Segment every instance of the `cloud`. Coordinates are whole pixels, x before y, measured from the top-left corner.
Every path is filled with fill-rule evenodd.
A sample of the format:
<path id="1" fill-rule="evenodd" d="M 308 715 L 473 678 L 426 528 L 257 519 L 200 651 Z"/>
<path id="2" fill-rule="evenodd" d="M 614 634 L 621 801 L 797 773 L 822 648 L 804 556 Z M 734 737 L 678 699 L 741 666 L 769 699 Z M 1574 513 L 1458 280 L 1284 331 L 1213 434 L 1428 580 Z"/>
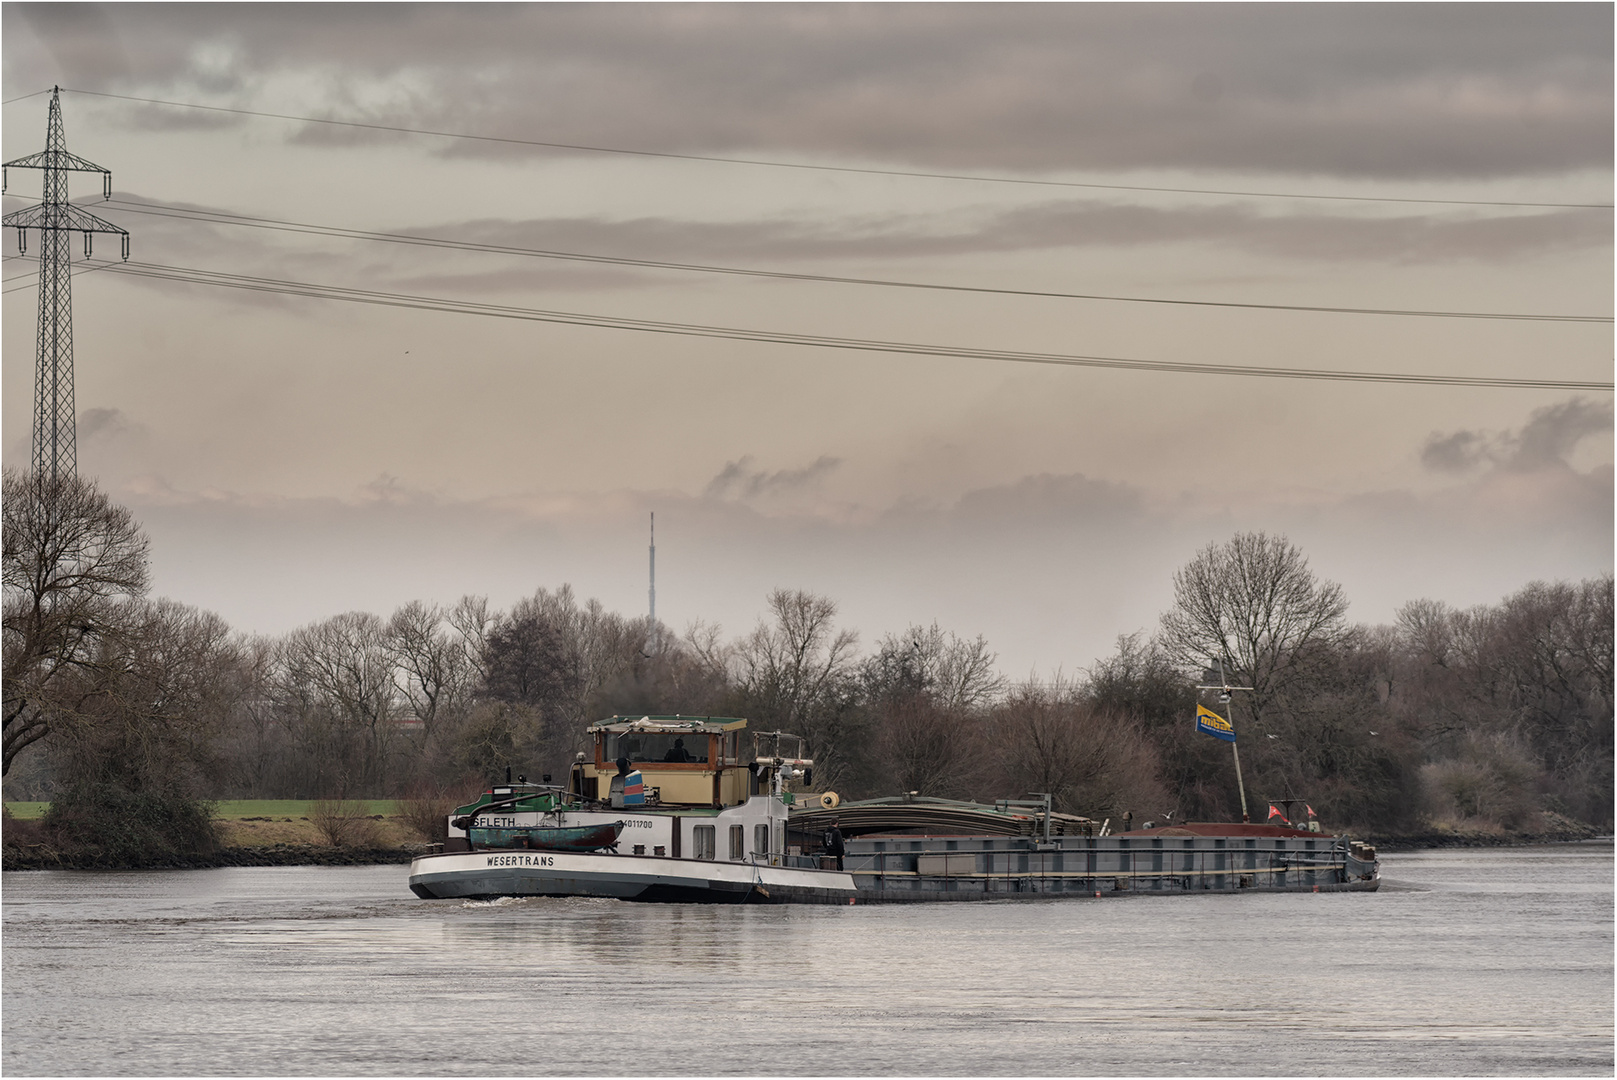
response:
<path id="1" fill-rule="evenodd" d="M 1138 520 L 1146 515 L 1146 498 L 1141 489 L 1131 485 L 1094 479 L 1081 474 L 1056 475 L 1042 474 L 1024 477 L 1012 483 L 979 488 L 963 494 L 950 515 L 975 524 L 1000 521 L 1038 522 L 1053 526 L 1106 527 L 1124 520 Z"/>
<path id="2" fill-rule="evenodd" d="M 1527 473 L 1569 468 L 1568 459 L 1583 439 L 1611 432 L 1613 425 L 1613 403 L 1595 402 L 1580 397 L 1535 410 L 1519 430 L 1494 433 L 1478 430 L 1463 430 L 1447 433 L 1433 432 L 1421 450 L 1422 465 L 1439 472 L 1464 473 L 1488 465 L 1510 472 Z"/>
<path id="3" fill-rule="evenodd" d="M 1445 435 L 1433 432 L 1421 452 L 1421 462 L 1427 467 L 1436 471 L 1458 473 L 1473 470 L 1487 459 L 1488 438 L 1479 432 L 1462 430 Z"/>
<path id="4" fill-rule="evenodd" d="M 1610 400 L 1597 403 L 1579 397 L 1563 403 L 1535 410 L 1528 421 L 1512 440 L 1512 452 L 1506 463 L 1507 467 L 1523 471 L 1531 471 L 1566 464 L 1566 459 L 1583 439 L 1602 434 L 1609 436 L 1613 426 L 1613 404 Z"/>
<path id="5" fill-rule="evenodd" d="M 97 407 L 83 410 L 77 417 L 76 428 L 78 438 L 88 441 L 104 438 L 111 438 L 127 433 L 131 427 L 130 420 L 121 409 Z"/>
<path id="6" fill-rule="evenodd" d="M 1563 211 L 1504 215 L 1435 212 L 1384 216 L 1309 211 L 1279 215 L 1236 206 L 1161 208 L 1111 205 L 1093 201 L 1059 200 L 1002 211 L 843 215 L 826 220 L 770 218 L 751 222 L 701 222 L 659 217 L 607 220 L 596 217 L 462 220 L 398 225 L 382 232 L 500 248 L 503 253 L 474 253 L 413 244 L 336 239 L 145 213 L 123 215 L 146 261 L 188 267 L 227 246 L 240 272 L 287 280 L 435 295 L 529 294 L 655 288 L 714 282 L 713 273 L 612 265 L 614 258 L 787 272 L 831 260 L 920 259 L 1047 250 L 1117 249 L 1190 244 L 1303 261 L 1424 263 L 1464 261 L 1501 262 L 1559 250 L 1610 247 L 1609 212 Z M 234 304 L 283 310 L 304 303 L 273 292 L 210 289 L 206 292 Z M 133 278 L 150 288 L 174 289 L 176 283 Z M 207 213 L 210 208 L 186 204 L 184 209 Z"/>
<path id="7" fill-rule="evenodd" d="M 751 468 L 753 456 L 745 455 L 738 460 L 727 462 L 725 466 L 707 485 L 704 493 L 708 498 L 751 500 L 758 498 L 797 492 L 813 486 L 833 471 L 842 463 L 842 459 L 823 454 L 807 467 L 770 472 Z"/>
<path id="8" fill-rule="evenodd" d="M 83 474 L 95 476 L 103 483 L 120 483 L 153 467 L 154 457 L 159 441 L 149 426 L 118 407 L 91 407 L 80 410 L 76 420 L 76 435 L 79 469 Z"/>
<path id="9" fill-rule="evenodd" d="M 568 584 L 615 610 L 638 615 L 646 598 L 646 511 L 657 511 L 658 609 L 674 627 L 698 617 L 734 628 L 752 625 L 773 587 L 808 588 L 840 602 L 841 621 L 868 640 L 918 622 L 986 636 L 1009 673 L 1081 667 L 1108 653 L 1117 634 L 1151 628 L 1171 600 L 1173 571 L 1206 545 L 1257 528 L 1285 535 L 1305 551 L 1318 575 L 1344 584 L 1360 622 L 1389 621 L 1400 604 L 1426 595 L 1462 606 L 1495 600 L 1534 579 L 1590 577 L 1611 567 L 1612 478 L 1610 466 L 1532 475 L 1503 470 L 1427 493 L 1392 490 L 1296 502 L 1177 495 L 1073 474 L 1032 476 L 976 489 L 952 504 L 890 507 L 852 517 L 738 499 L 732 493 L 813 472 L 814 466 L 768 473 L 742 459 L 718 474 L 725 497 L 664 491 L 533 492 L 483 499 L 405 493 L 391 476 L 342 500 L 176 491 L 154 480 L 116 490 L 153 537 L 155 591 L 219 612 L 240 630 L 276 633 L 347 609 L 386 612 L 412 599 L 451 601 L 466 593 L 485 593 L 498 608 L 541 586 Z"/>
<path id="10" fill-rule="evenodd" d="M 79 87 L 290 112 L 350 114 L 374 122 L 568 143 L 677 152 L 797 152 L 940 168 L 1071 169 L 1207 168 L 1386 178 L 1512 176 L 1609 167 L 1612 155 L 1612 12 L 1608 5 L 477 5 L 309 5 L 290 17 L 280 5 L 7 5 L 10 47 L 5 75 L 8 96 L 60 82 Z M 371 141 L 375 132 L 288 129 L 293 139 Z M 550 152 L 459 141 L 441 152 L 486 155 Z M 194 125 L 183 109 L 143 109 L 155 124 Z"/>

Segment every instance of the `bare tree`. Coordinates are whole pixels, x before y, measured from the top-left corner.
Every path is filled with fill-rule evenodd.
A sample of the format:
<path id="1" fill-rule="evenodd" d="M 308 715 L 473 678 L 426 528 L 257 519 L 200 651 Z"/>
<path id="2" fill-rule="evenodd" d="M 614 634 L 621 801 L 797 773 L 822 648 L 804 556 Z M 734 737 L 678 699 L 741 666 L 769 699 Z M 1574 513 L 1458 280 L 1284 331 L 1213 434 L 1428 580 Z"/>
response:
<path id="1" fill-rule="evenodd" d="M 113 503 L 89 480 L 73 477 L 48 480 L 6 469 L 3 480 L 4 628 L 4 722 L 2 775 L 9 772 L 19 752 L 50 734 L 56 709 L 51 696 L 65 674 L 94 662 L 100 642 L 116 622 L 121 604 L 144 595 L 148 582 L 148 541 L 129 511 Z"/>
<path id="2" fill-rule="evenodd" d="M 848 766 L 849 735 L 856 722 L 853 709 L 855 694 L 854 667 L 857 632 L 835 629 L 836 602 L 813 593 L 777 589 L 767 598 L 772 621 L 759 623 L 753 632 L 736 644 L 732 655 L 738 688 L 749 714 L 768 726 L 801 734 L 807 739 L 823 784 L 834 784 Z"/>
<path id="3" fill-rule="evenodd" d="M 884 636 L 878 643 L 877 652 L 861 665 L 861 675 L 868 693 L 875 698 L 906 697 L 922 692 L 944 708 L 971 710 L 990 704 L 1005 688 L 1005 680 L 994 668 L 996 657 L 982 636 L 965 640 L 933 623 L 930 627 L 911 626 L 902 634 Z"/>
<path id="4" fill-rule="evenodd" d="M 859 665 L 859 682 L 874 731 L 861 780 L 872 789 L 882 789 L 895 781 L 905 790 L 946 797 L 962 797 L 974 792 L 984 778 L 981 710 L 1002 692 L 1005 680 L 993 669 L 994 656 L 982 637 L 967 641 L 933 623 L 930 627 L 911 626 L 904 633 L 887 635 L 879 641 L 876 652 Z"/>
<path id="5" fill-rule="evenodd" d="M 568 587 L 553 593 L 543 589 L 517 603 L 510 612 L 497 618 L 488 633 L 483 656 L 485 674 L 480 704 L 463 729 L 458 760 L 478 772 L 512 763 L 559 775 L 581 737 L 586 680 L 591 672 L 581 615 Z"/>
<path id="6" fill-rule="evenodd" d="M 1348 604 L 1339 585 L 1316 579 L 1301 551 L 1284 538 L 1260 533 L 1240 533 L 1223 545 L 1210 545 L 1174 575 L 1174 606 L 1162 619 L 1161 642 L 1179 662 L 1198 671 L 1223 659 L 1236 680 L 1255 689 L 1248 700 L 1254 719 L 1260 719 L 1280 695 L 1306 684 L 1321 657 L 1340 644 L 1348 629 L 1346 618 Z"/>
<path id="7" fill-rule="evenodd" d="M 471 641 L 455 627 L 450 615 L 438 606 L 413 601 L 396 610 L 386 625 L 385 648 L 392 662 L 398 692 L 421 727 L 423 744 L 434 737 L 442 715 L 457 712 L 469 702 L 477 666 L 472 651 L 483 643 Z"/>
<path id="8" fill-rule="evenodd" d="M 489 610 L 487 597 L 469 594 L 462 597 L 448 613 L 447 620 L 465 644 L 466 650 L 474 669 L 474 683 L 481 684 L 486 678 L 487 672 L 483 666 L 488 634 L 495 624 L 495 617 Z"/>
<path id="9" fill-rule="evenodd" d="M 380 618 L 372 613 L 350 612 L 294 631 L 283 641 L 281 657 L 283 687 L 300 708 L 302 722 L 323 724 L 328 737 L 333 735 L 339 763 L 336 777 L 327 770 L 324 783 L 342 786 L 355 782 L 365 795 L 379 794 L 385 784 L 387 759 L 395 732 L 396 699 L 393 668 L 385 646 L 385 628 Z M 348 792 L 319 791 L 321 796 Z"/>
<path id="10" fill-rule="evenodd" d="M 229 677 L 238 660 L 237 645 L 225 623 L 216 616 L 169 601 L 132 601 L 121 610 L 117 631 L 95 636 L 92 662 L 74 667 L 63 679 L 79 684 L 76 708 L 55 718 L 49 742 L 58 781 L 45 822 L 59 844 L 100 865 L 129 865 L 212 848 L 217 839 L 208 808 L 201 800 L 219 773 L 216 736 L 233 706 L 238 684 Z"/>
<path id="11" fill-rule="evenodd" d="M 872 746 L 887 776 L 902 791 L 947 798 L 970 798 L 984 779 L 986 742 L 982 720 L 962 709 L 941 705 L 926 695 L 915 695 L 882 703 L 876 715 L 877 732 Z"/>
<path id="12" fill-rule="evenodd" d="M 697 619 L 690 623 L 681 639 L 682 644 L 688 649 L 698 663 L 708 671 L 716 680 L 728 682 L 733 662 L 733 646 L 723 641 L 722 628 L 719 624 Z"/>
<path id="13" fill-rule="evenodd" d="M 1154 746 L 1159 759 L 1159 774 L 1170 793 L 1168 805 L 1148 808 L 1159 814 L 1172 812 L 1182 820 L 1220 820 L 1239 813 L 1239 794 L 1226 744 L 1195 732 L 1192 725 L 1197 699 L 1195 684 L 1158 642 L 1138 632 L 1118 637 L 1115 654 L 1099 660 L 1090 668 L 1080 694 L 1091 712 L 1137 726 Z"/>
<path id="14" fill-rule="evenodd" d="M 1391 702 L 1404 725 L 1420 739 L 1429 764 L 1424 775 L 1437 804 L 1452 807 L 1493 807 L 1498 819 L 1521 820 L 1519 805 L 1494 795 L 1481 801 L 1455 794 L 1459 787 L 1474 789 L 1485 772 L 1494 784 L 1516 785 L 1521 769 L 1501 766 L 1525 752 L 1535 761 L 1547 808 L 1599 824 L 1610 822 L 1613 785 L 1612 664 L 1613 647 L 1612 578 L 1609 574 L 1575 584 L 1534 582 L 1496 605 L 1457 610 L 1431 600 L 1414 601 L 1400 609 L 1395 634 L 1398 678 Z"/>
<path id="15" fill-rule="evenodd" d="M 233 686 L 233 703 L 221 741 L 221 751 L 227 766 L 214 793 L 221 798 L 267 798 L 282 791 L 287 782 L 288 737 L 275 705 L 272 689 L 276 673 L 277 641 L 266 636 L 253 636 L 238 642 L 238 655 L 228 677 Z"/>
<path id="16" fill-rule="evenodd" d="M 76 673 L 83 685 L 75 711 L 62 717 L 54 734 L 66 773 L 75 783 L 112 784 L 129 791 L 151 790 L 191 796 L 207 785 L 216 754 L 214 741 L 243 686 L 231 677 L 242 653 L 227 624 L 216 615 L 168 600 L 141 600 L 124 608 L 117 632 L 99 637 L 93 662 Z"/>
<path id="17" fill-rule="evenodd" d="M 1005 783 L 1018 791 L 1049 793 L 1057 809 L 1099 817 L 1120 815 L 1125 809 L 1151 815 L 1166 810 L 1167 796 L 1157 779 L 1157 756 L 1137 724 L 1119 717 L 1103 714 L 1085 702 L 1077 685 L 1059 676 L 1047 686 L 1030 681 L 1015 688 L 994 710 L 994 727 Z"/>

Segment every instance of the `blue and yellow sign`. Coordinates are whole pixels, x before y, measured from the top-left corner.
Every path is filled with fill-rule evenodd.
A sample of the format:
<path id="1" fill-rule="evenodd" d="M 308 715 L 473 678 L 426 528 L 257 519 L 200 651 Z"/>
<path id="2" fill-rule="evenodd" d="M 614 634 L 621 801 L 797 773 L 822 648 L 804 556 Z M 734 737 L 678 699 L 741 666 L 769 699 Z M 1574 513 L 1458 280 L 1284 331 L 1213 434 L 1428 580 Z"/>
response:
<path id="1" fill-rule="evenodd" d="M 1230 721 L 1217 713 L 1203 706 L 1197 705 L 1197 711 L 1196 730 L 1211 735 L 1219 739 L 1232 742 L 1236 741 L 1236 735 Z"/>

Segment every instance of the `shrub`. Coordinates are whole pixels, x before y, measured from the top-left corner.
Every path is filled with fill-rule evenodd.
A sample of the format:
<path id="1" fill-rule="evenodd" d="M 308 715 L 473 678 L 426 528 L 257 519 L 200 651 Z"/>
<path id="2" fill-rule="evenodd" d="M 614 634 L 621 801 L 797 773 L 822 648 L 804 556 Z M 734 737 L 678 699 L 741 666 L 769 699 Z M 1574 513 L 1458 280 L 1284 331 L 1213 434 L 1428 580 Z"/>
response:
<path id="1" fill-rule="evenodd" d="M 0 807 L 3 812 L 3 829 L 0 829 L 0 840 L 7 848 L 19 848 L 41 844 L 48 840 L 43 823 L 38 819 L 20 819 L 15 817 L 8 807 Z"/>
<path id="2" fill-rule="evenodd" d="M 423 840 L 430 843 L 444 843 L 447 839 L 447 818 L 458 804 L 457 799 L 444 789 L 423 786 L 415 789 L 406 797 L 398 800 L 398 816 L 404 825 Z"/>
<path id="3" fill-rule="evenodd" d="M 1468 736 L 1457 758 L 1428 764 L 1423 770 L 1429 802 L 1440 816 L 1463 822 L 1479 822 L 1516 830 L 1527 825 L 1535 809 L 1534 793 L 1539 771 L 1528 753 L 1513 741 L 1502 736 Z"/>
<path id="4" fill-rule="evenodd" d="M 336 847 L 354 847 L 371 848 L 379 845 L 378 831 L 367 803 L 332 799 L 321 799 L 314 802 L 309 818 L 329 844 Z"/>
<path id="5" fill-rule="evenodd" d="M 162 791 L 129 791 L 115 786 L 79 784 L 55 795 L 42 821 L 45 830 L 74 861 L 106 866 L 142 866 L 160 864 L 171 859 L 211 853 L 219 847 L 219 837 L 213 818 L 213 803 Z"/>

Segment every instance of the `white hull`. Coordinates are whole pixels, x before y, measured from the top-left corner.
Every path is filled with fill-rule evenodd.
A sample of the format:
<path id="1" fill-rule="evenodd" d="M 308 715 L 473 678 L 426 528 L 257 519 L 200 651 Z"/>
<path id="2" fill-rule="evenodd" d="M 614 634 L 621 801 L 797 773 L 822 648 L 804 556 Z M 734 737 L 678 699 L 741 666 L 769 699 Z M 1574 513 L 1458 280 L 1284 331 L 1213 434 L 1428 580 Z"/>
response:
<path id="1" fill-rule="evenodd" d="M 476 898 L 506 896 L 584 896 L 650 901 L 728 903 L 852 903 L 857 892 L 852 875 L 846 872 L 750 863 L 602 853 L 578 853 L 517 850 L 482 850 L 421 855 L 412 861 L 410 885 L 415 895 L 425 898 Z"/>

